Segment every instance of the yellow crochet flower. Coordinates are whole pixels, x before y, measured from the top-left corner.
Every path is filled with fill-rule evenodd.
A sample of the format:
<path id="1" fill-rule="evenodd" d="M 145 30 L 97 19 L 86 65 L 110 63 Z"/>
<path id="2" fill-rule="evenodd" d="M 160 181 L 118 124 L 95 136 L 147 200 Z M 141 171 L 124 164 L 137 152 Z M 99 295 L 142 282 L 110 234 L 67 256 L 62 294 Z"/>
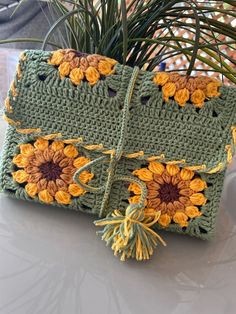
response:
<path id="1" fill-rule="evenodd" d="M 70 66 L 70 63 L 68 62 L 64 62 L 60 64 L 59 69 L 59 73 L 61 78 L 62 78 L 69 75 L 70 73 L 70 68 L 71 70 Z"/>
<path id="2" fill-rule="evenodd" d="M 12 174 L 14 180 L 23 186 L 24 186 L 26 193 L 32 198 L 38 197 L 41 202 L 48 203 L 56 202 L 60 204 L 66 205 L 71 203 L 73 197 L 78 197 L 85 194 L 87 192 L 73 181 L 73 176 L 77 169 L 78 169 L 90 162 L 89 158 L 80 155 L 75 145 L 63 143 L 63 141 L 49 140 L 43 138 L 39 138 L 32 144 L 20 144 L 20 153 L 13 158 L 12 162 L 18 168 Z M 87 183 L 92 179 L 94 175 L 86 170 L 81 173 L 79 178 L 82 182 Z"/>
<path id="3" fill-rule="evenodd" d="M 89 66 L 85 73 L 85 74 L 87 81 L 91 84 L 89 85 L 93 85 L 96 84 L 100 77 L 100 75 L 97 69 L 93 67 Z"/>
<path id="4" fill-rule="evenodd" d="M 169 74 L 168 74 L 165 72 L 160 72 L 158 73 L 154 76 L 153 81 L 156 84 L 162 86 L 166 84 L 168 82 L 169 78 Z"/>
<path id="5" fill-rule="evenodd" d="M 167 102 L 169 99 L 169 97 L 171 97 L 175 95 L 176 90 L 176 86 L 175 84 L 171 82 L 167 82 L 162 88 L 163 96 L 164 96 L 164 100 Z"/>
<path id="6" fill-rule="evenodd" d="M 108 61 L 104 60 L 101 60 L 98 64 L 98 70 L 101 75 L 109 75 L 114 73 L 113 65 Z"/>
<path id="7" fill-rule="evenodd" d="M 182 107 L 186 105 L 186 103 L 189 99 L 190 95 L 189 90 L 186 88 L 182 89 L 181 89 L 176 92 L 174 98 L 177 103 Z"/>
<path id="8" fill-rule="evenodd" d="M 201 89 L 197 89 L 192 93 L 191 98 L 191 100 L 196 107 L 201 108 L 203 107 L 205 98 L 206 98 L 205 94 Z"/>
<path id="9" fill-rule="evenodd" d="M 220 96 L 220 92 L 218 90 L 219 85 L 220 87 L 219 82 L 212 82 L 208 84 L 206 88 L 206 96 L 209 97 L 215 97 Z"/>
<path id="10" fill-rule="evenodd" d="M 82 79 L 83 81 L 84 75 L 83 71 L 79 68 L 75 68 L 70 72 L 70 76 L 69 76 L 73 84 L 77 85 L 81 84 L 80 83 Z"/>
<path id="11" fill-rule="evenodd" d="M 177 224 L 183 228 L 188 226 L 189 220 L 201 216 L 200 207 L 206 204 L 207 199 L 204 194 L 204 191 L 207 187 L 206 182 L 200 178 L 200 176 L 192 171 L 187 169 L 178 167 L 177 165 L 167 164 L 163 164 L 155 161 L 151 161 L 146 168 L 141 168 L 133 171 L 134 176 L 135 175 L 146 184 L 148 191 L 146 206 L 145 211 L 150 212 L 153 210 L 162 212 L 158 222 L 163 227 L 167 227 L 172 223 Z M 141 191 L 139 187 L 136 183 L 131 183 L 128 188 L 128 190 L 131 194 L 129 201 L 131 203 L 138 203 L 140 199 Z"/>
<path id="12" fill-rule="evenodd" d="M 59 66 L 62 62 L 64 57 L 64 54 L 62 50 L 58 50 L 58 51 L 53 52 L 51 59 L 47 62 L 50 64 Z"/>

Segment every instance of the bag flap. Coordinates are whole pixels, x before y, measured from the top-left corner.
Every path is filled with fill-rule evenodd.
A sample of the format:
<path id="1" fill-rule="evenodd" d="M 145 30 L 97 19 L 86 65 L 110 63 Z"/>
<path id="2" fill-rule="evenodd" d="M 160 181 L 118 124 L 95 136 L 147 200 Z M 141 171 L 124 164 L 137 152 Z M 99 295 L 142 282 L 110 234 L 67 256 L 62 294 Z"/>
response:
<path id="1" fill-rule="evenodd" d="M 133 68 L 119 64 L 111 59 L 97 55 L 87 55 L 69 49 L 55 52 L 31 51 L 24 52 L 20 59 L 17 73 L 6 100 L 5 119 L 14 127 L 19 134 L 41 136 L 58 132 L 65 139 L 74 139 L 81 138 L 81 145 L 88 149 L 98 150 L 104 153 L 110 153 L 115 150 L 119 142 L 122 119 L 122 109 Z M 178 164 L 196 171 L 211 173 L 222 171 L 231 160 L 235 150 L 236 138 L 236 89 L 228 86 L 221 86 L 213 79 L 201 77 L 195 78 L 187 78 L 178 74 L 156 73 L 140 70 L 139 74 L 134 87 L 130 106 L 128 127 L 125 142 L 124 157 L 145 159 Z"/>

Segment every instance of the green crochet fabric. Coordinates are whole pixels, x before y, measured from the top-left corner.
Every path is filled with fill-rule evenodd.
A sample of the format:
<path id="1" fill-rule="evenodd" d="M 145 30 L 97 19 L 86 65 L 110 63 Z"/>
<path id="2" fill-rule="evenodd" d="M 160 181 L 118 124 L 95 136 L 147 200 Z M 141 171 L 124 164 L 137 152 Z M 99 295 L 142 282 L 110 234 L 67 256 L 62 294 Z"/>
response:
<path id="1" fill-rule="evenodd" d="M 163 94 L 174 85 L 156 84 L 154 79 L 155 73 L 140 70 L 109 61 L 113 70 L 107 75 L 103 74 L 92 83 L 98 72 L 90 67 L 91 73 L 81 66 L 81 73 L 74 71 L 74 76 L 67 71 L 68 64 L 82 58 L 86 59 L 85 55 L 77 53 L 77 59 L 73 59 L 73 51 L 69 51 L 64 62 L 48 62 L 52 56 L 52 52 L 34 51 L 26 51 L 20 60 L 18 71 L 6 102 L 5 116 L 9 124 L 6 135 L 1 161 L 0 184 L 2 190 L 11 196 L 38 203 L 47 203 L 93 214 L 103 218 L 119 208 L 119 217 L 123 216 L 127 207 L 131 202 L 131 212 L 138 202 L 137 208 L 159 208 L 156 199 L 163 204 L 163 222 L 159 223 L 157 218 L 153 227 L 190 235 L 205 239 L 210 238 L 214 232 L 218 206 L 222 189 L 225 169 L 235 150 L 236 100 L 236 89 L 224 86 L 219 88 L 220 94 L 216 97 L 208 97 L 202 106 L 194 106 L 194 96 L 183 105 L 178 104 L 173 93 L 169 93 L 169 101 L 165 103 Z M 52 147 L 53 142 L 64 141 L 63 148 L 68 150 L 67 157 L 68 164 L 59 166 L 53 154 L 38 165 L 35 156 L 33 152 L 27 151 L 28 157 L 22 156 L 23 144 L 30 144 L 29 149 L 36 147 L 44 153 L 43 145 Z M 64 193 L 55 194 L 60 188 L 51 183 L 51 192 L 55 188 L 54 193 L 47 193 L 47 185 L 40 189 L 45 192 L 40 194 L 37 179 L 31 181 L 22 177 L 23 173 L 11 174 L 29 169 L 29 175 L 33 173 L 28 167 L 32 160 L 36 162 L 33 166 L 41 170 L 41 186 L 59 177 L 64 170 L 66 175 L 73 173 L 75 179 L 68 179 L 61 189 Z M 88 161 L 75 170 L 73 161 L 81 156 Z M 206 186 L 192 190 L 187 187 L 203 181 Z M 184 200 L 178 211 L 176 201 L 181 197 L 180 191 L 186 202 L 183 209 Z M 191 177 L 184 181 L 181 169 L 188 169 Z M 173 212 L 186 213 L 182 216 L 171 214 L 172 203 L 176 206 Z M 156 198 L 149 195 L 154 191 L 152 186 L 156 186 L 158 191 Z M 182 88 L 183 97 L 190 98 L 186 89 Z M 198 214 L 187 214 L 186 206 L 189 211 L 198 210 Z M 45 137 L 44 142 L 35 145 L 37 139 Z M 167 174 L 166 181 L 162 183 L 162 172 Z M 140 215 L 129 220 L 131 225 L 135 219 L 141 220 Z M 205 200 L 192 200 L 203 195 Z M 79 177 L 83 173 L 88 176 L 83 180 Z M 127 251 L 125 257 L 136 255 Z M 174 176 L 179 183 L 173 184 Z M 115 240 L 108 237 L 111 245 Z M 185 182 L 181 191 L 180 182 Z M 78 153 L 72 153 L 75 147 Z M 116 253 L 122 253 L 120 248 Z M 195 179 L 201 180 L 190 183 Z M 101 73 L 106 70 L 100 68 Z M 131 200 L 136 197 L 137 202 Z M 80 193 L 79 188 L 85 192 Z"/>

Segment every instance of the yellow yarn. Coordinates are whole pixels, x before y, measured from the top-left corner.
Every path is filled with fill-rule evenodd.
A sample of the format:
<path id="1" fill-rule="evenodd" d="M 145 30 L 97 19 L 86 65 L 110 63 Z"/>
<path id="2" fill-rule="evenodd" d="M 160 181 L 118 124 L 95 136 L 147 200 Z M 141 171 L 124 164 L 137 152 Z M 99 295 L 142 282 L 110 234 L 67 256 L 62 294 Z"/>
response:
<path id="1" fill-rule="evenodd" d="M 75 85 L 79 85 L 83 79 L 84 78 L 84 74 L 82 70 L 79 68 L 74 68 L 70 73 L 70 78 L 73 84 L 74 83 Z"/>
<path id="2" fill-rule="evenodd" d="M 45 135 L 40 138 L 42 138 L 46 140 L 53 140 L 55 138 L 60 137 L 63 135 L 60 133 L 54 133 L 46 135 Z"/>
<path id="3" fill-rule="evenodd" d="M 30 129 L 16 129 L 17 132 L 21 134 L 25 134 L 40 133 L 41 131 L 41 129 L 39 128 L 32 128 Z"/>
<path id="4" fill-rule="evenodd" d="M 114 73 L 113 66 L 109 61 L 105 60 L 100 60 L 98 64 L 98 71 L 99 71 L 101 75 L 109 75 Z"/>
<path id="5" fill-rule="evenodd" d="M 25 189 L 28 195 L 33 198 L 37 195 L 38 191 L 37 184 L 35 183 L 27 183 L 25 187 Z"/>
<path id="6" fill-rule="evenodd" d="M 73 145 L 67 145 L 64 149 L 63 151 L 66 156 L 70 158 L 74 158 L 78 155 L 78 151 L 76 147 Z"/>
<path id="7" fill-rule="evenodd" d="M 182 170 L 181 168 L 180 175 L 181 179 L 188 181 L 186 180 L 191 180 L 193 178 L 194 174 L 195 173 L 191 170 L 189 170 L 185 168 L 183 168 Z"/>
<path id="8" fill-rule="evenodd" d="M 168 227 L 171 221 L 171 219 L 169 215 L 167 214 L 162 214 L 159 219 L 158 222 L 161 226 L 166 227 Z"/>
<path id="9" fill-rule="evenodd" d="M 8 96 L 5 100 L 5 107 L 7 111 L 7 112 L 11 113 L 12 112 L 12 108 L 10 104 L 10 99 Z"/>
<path id="10" fill-rule="evenodd" d="M 165 72 L 160 72 L 158 73 L 154 76 L 153 81 L 155 84 L 163 86 L 164 85 L 168 82 L 169 78 L 169 74 L 168 74 Z"/>
<path id="11" fill-rule="evenodd" d="M 17 155 L 13 158 L 13 162 L 17 167 L 22 168 L 23 168 L 27 167 L 29 163 L 27 157 L 23 156 L 25 155 L 19 154 Z"/>
<path id="12" fill-rule="evenodd" d="M 64 54 L 59 50 L 54 52 L 53 53 L 51 58 L 48 62 L 48 63 L 53 65 L 57 65 L 57 66 L 61 64 L 63 60 L 64 56 Z"/>
<path id="13" fill-rule="evenodd" d="M 40 200 L 45 203 L 49 204 L 53 202 L 53 198 L 49 192 L 47 191 L 49 190 L 43 190 L 38 193 L 39 200 Z"/>
<path id="14" fill-rule="evenodd" d="M 100 77 L 100 75 L 96 68 L 89 66 L 85 72 L 85 74 L 86 78 L 90 85 L 92 85 L 96 84 Z"/>
<path id="15" fill-rule="evenodd" d="M 231 145 L 226 145 L 227 157 L 227 162 L 230 163 L 232 162 L 232 159 L 233 157 Z"/>
<path id="16" fill-rule="evenodd" d="M 167 82 L 162 88 L 163 96 L 164 96 L 164 100 L 167 101 L 170 99 L 168 98 L 174 96 L 174 95 L 176 91 L 176 86 L 175 84 L 171 82 Z"/>
<path id="17" fill-rule="evenodd" d="M 193 179 L 190 183 L 190 187 L 193 191 L 198 192 L 203 191 L 207 186 L 206 182 L 199 178 L 197 178 Z"/>
<path id="18" fill-rule="evenodd" d="M 81 181 L 86 184 L 87 183 L 94 177 L 94 174 L 89 172 L 90 171 L 84 170 L 79 176 L 80 181 Z"/>
<path id="19" fill-rule="evenodd" d="M 201 206 L 206 204 L 207 199 L 206 198 L 204 195 L 205 194 L 200 193 L 197 193 L 193 194 L 189 197 L 191 202 L 195 205 Z"/>
<path id="20" fill-rule="evenodd" d="M 180 169 L 177 165 L 173 165 L 167 164 L 166 167 L 168 173 L 172 176 L 177 175 L 175 174 L 179 173 Z"/>
<path id="21" fill-rule="evenodd" d="M 211 174 L 219 172 L 224 169 L 224 165 L 221 161 L 217 166 L 213 168 L 209 171 L 206 173 Z"/>
<path id="22" fill-rule="evenodd" d="M 76 169 L 80 168 L 90 162 L 90 159 L 82 156 L 83 157 L 79 157 L 75 159 L 73 163 L 74 167 L 78 168 Z"/>
<path id="23" fill-rule="evenodd" d="M 53 141 L 51 145 L 52 150 L 54 151 L 58 151 L 64 149 L 64 145 L 65 146 L 63 142 L 61 141 Z"/>
<path id="24" fill-rule="evenodd" d="M 200 89 L 196 89 L 192 94 L 191 96 L 191 100 L 196 107 L 201 108 L 203 107 L 205 98 L 206 97 L 204 92 Z"/>
<path id="25" fill-rule="evenodd" d="M 188 225 L 188 217 L 185 213 L 181 212 L 176 212 L 173 217 L 174 222 L 178 224 L 182 227 L 187 227 Z"/>
<path id="26" fill-rule="evenodd" d="M 203 214 L 199 211 L 198 207 L 194 206 L 187 206 L 185 209 L 185 211 L 188 217 L 191 218 L 199 217 Z"/>
<path id="27" fill-rule="evenodd" d="M 161 175 L 163 174 L 161 173 L 163 173 L 165 169 L 164 165 L 158 162 L 152 161 L 151 161 L 148 166 L 149 170 L 154 173 Z"/>
<path id="28" fill-rule="evenodd" d="M 68 188 L 68 191 L 72 196 L 77 197 L 82 195 L 86 193 L 86 191 L 76 184 L 70 184 Z"/>
<path id="29" fill-rule="evenodd" d="M 55 199 L 58 203 L 66 205 L 71 203 L 71 195 L 68 193 L 64 191 L 57 191 L 55 195 Z"/>
<path id="30" fill-rule="evenodd" d="M 153 173 L 147 169 L 145 168 L 140 168 L 142 169 L 135 170 L 134 169 L 133 174 L 138 176 L 140 180 L 141 179 L 143 181 L 152 181 L 153 179 Z"/>
<path id="31" fill-rule="evenodd" d="M 130 183 L 129 188 L 128 186 L 128 191 L 133 192 L 135 194 L 141 194 L 141 190 L 138 184 L 134 183 Z"/>
<path id="32" fill-rule="evenodd" d="M 13 126 L 16 126 L 22 124 L 18 121 L 14 121 L 14 120 L 10 118 L 5 115 L 2 116 L 5 121 L 9 124 Z"/>
<path id="33" fill-rule="evenodd" d="M 125 156 L 128 158 L 135 158 L 140 157 L 144 155 L 144 152 L 143 151 L 139 151 L 139 152 L 128 154 Z"/>
<path id="34" fill-rule="evenodd" d="M 209 97 L 216 97 L 220 96 L 220 92 L 218 92 L 219 83 L 217 82 L 212 82 L 208 84 L 207 83 L 206 92 L 206 96 Z"/>
<path id="35" fill-rule="evenodd" d="M 186 103 L 189 99 L 190 95 L 189 90 L 187 88 L 183 88 L 183 89 L 178 90 L 175 94 L 174 98 L 177 103 L 181 106 L 182 106 L 182 107 L 186 105 Z"/>
<path id="36" fill-rule="evenodd" d="M 48 140 L 46 140 L 42 138 L 38 138 L 34 143 L 35 148 L 40 149 L 38 150 L 44 151 L 49 145 L 49 144 Z"/>
<path id="37" fill-rule="evenodd" d="M 21 144 L 20 146 L 19 144 L 21 154 L 26 157 L 29 157 L 33 155 L 34 153 L 34 149 L 33 145 L 29 144 Z"/>
<path id="38" fill-rule="evenodd" d="M 17 171 L 12 173 L 13 179 L 17 182 L 21 184 L 22 183 L 26 182 L 28 180 L 29 176 L 29 174 L 28 174 L 23 170 L 17 170 Z"/>
<path id="39" fill-rule="evenodd" d="M 68 62 L 64 62 L 62 63 L 61 63 L 58 69 L 59 69 L 59 73 L 61 78 L 62 78 L 69 75 L 70 73 L 70 63 Z"/>

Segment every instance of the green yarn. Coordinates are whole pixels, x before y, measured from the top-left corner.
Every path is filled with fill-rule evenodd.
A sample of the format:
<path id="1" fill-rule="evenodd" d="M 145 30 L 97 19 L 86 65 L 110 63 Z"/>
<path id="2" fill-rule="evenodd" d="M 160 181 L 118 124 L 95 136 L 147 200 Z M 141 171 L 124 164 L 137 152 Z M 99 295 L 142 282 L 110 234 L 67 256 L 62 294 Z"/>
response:
<path id="1" fill-rule="evenodd" d="M 134 74 L 134 69 L 120 64 L 115 65 L 115 73 L 98 82 L 94 87 L 83 81 L 78 86 L 74 86 L 68 77 L 61 79 L 57 68 L 47 63 L 52 53 L 39 51 L 25 51 L 26 59 L 20 61 L 22 75 L 20 80 L 15 79 L 15 85 L 18 95 L 15 97 L 9 92 L 10 103 L 13 108 L 13 113 L 6 112 L 7 117 L 15 121 L 21 121 L 20 129 L 40 128 L 43 132 L 27 135 L 17 133 L 14 126 L 8 126 L 1 160 L 0 187 L 3 191 L 14 197 L 35 202 L 40 202 L 37 197 L 33 199 L 28 196 L 24 188 L 12 179 L 11 172 L 15 170 L 11 160 L 19 151 L 18 144 L 31 142 L 39 136 L 55 133 L 61 133 L 63 139 L 83 137 L 83 143 L 75 144 L 81 152 L 92 160 L 106 159 L 99 149 L 95 151 L 86 150 L 83 146 L 87 144 L 103 144 L 105 150 L 115 150 L 114 169 L 111 180 L 107 181 L 108 176 L 109 154 L 107 158 L 108 162 L 94 163 L 90 165 L 95 176 L 88 185 L 100 189 L 89 192 L 78 198 L 73 198 L 71 204 L 65 206 L 54 203 L 52 204 L 105 217 L 106 213 L 118 208 L 123 213 L 127 207 L 129 194 L 125 183 L 115 178 L 130 177 L 133 170 L 143 167 L 146 163 L 145 158 L 165 154 L 165 159 L 161 162 L 166 162 L 174 160 L 186 160 L 181 166 L 187 166 L 206 165 L 206 169 L 198 171 L 200 175 L 207 183 L 208 187 L 205 192 L 208 202 L 201 208 L 202 216 L 191 220 L 185 229 L 175 224 L 171 224 L 166 230 L 187 234 L 205 239 L 211 237 L 214 232 L 218 206 L 222 189 L 227 157 L 226 145 L 231 145 L 234 154 L 234 148 L 231 127 L 236 125 L 236 92 L 234 88 L 224 86 L 220 88 L 221 96 L 205 102 L 204 108 L 198 109 L 189 103 L 181 109 L 173 99 L 168 103 L 163 102 L 162 93 L 152 81 L 153 73 L 141 70 L 137 71 L 132 90 L 132 96 L 127 107 L 124 107 L 128 87 Z M 143 150 L 145 155 L 132 159 L 121 157 L 121 153 L 129 154 Z M 212 174 L 206 172 L 219 164 L 223 164 L 222 171 Z M 109 94 L 109 90 L 116 92 L 112 98 Z M 143 98 L 147 99 L 146 104 L 141 103 Z"/>

